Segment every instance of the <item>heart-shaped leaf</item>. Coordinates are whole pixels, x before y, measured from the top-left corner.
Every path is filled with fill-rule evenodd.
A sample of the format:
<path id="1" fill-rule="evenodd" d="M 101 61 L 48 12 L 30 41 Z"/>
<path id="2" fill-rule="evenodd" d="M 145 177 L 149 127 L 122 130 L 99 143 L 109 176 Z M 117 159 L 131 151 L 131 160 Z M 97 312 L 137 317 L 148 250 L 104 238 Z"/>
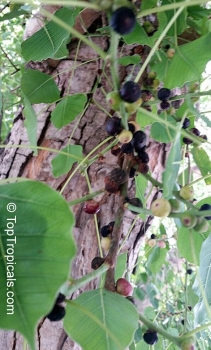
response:
<path id="1" fill-rule="evenodd" d="M 96 349 L 105 350 L 112 349 L 125 350 L 132 341 L 134 333 L 138 326 L 138 315 L 133 304 L 122 296 L 103 289 L 97 289 L 97 290 L 86 292 L 81 295 L 76 299 L 68 302 L 66 309 L 66 315 L 64 321 L 64 327 L 69 336 L 81 345 L 84 350 L 92 350 Z"/>
<path id="2" fill-rule="evenodd" d="M 29 69 L 24 72 L 21 82 L 21 87 L 22 91 L 24 94 L 32 104 L 43 103 L 50 103 L 54 102 L 59 99 L 60 95 L 59 89 L 58 88 L 55 82 L 52 77 L 47 74 L 41 72 L 37 70 Z"/>
<path id="3" fill-rule="evenodd" d="M 55 127 L 59 129 L 73 121 L 77 116 L 77 115 L 83 111 L 84 107 L 85 104 L 87 100 L 86 95 L 82 94 L 77 94 L 66 97 L 59 102 L 56 107 L 53 111 L 51 115 L 51 120 Z"/>
<path id="4" fill-rule="evenodd" d="M 13 329 L 23 334 L 29 343 L 32 349 L 35 349 L 34 344 L 35 327 L 39 319 L 50 311 L 60 287 L 68 278 L 70 262 L 75 253 L 75 245 L 71 233 L 71 229 L 74 223 L 74 218 L 66 201 L 56 192 L 44 184 L 32 181 L 24 181 L 0 186 L 0 277 L 0 296 L 1 300 L 0 307 L 0 328 L 9 329 Z"/>

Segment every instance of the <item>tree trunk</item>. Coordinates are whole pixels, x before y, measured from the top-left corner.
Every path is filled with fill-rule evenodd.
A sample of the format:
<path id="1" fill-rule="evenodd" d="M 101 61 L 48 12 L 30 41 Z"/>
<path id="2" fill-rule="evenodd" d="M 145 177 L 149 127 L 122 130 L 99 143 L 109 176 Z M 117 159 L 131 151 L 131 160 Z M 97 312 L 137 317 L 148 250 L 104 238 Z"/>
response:
<path id="1" fill-rule="evenodd" d="M 80 43 L 75 39 L 69 45 L 69 58 L 58 61 L 49 60 L 38 63 L 30 62 L 29 67 L 40 70 L 53 76 L 61 92 L 61 96 L 82 92 L 87 93 L 89 97 L 88 106 L 84 115 L 60 130 L 56 129 L 50 121 L 51 112 L 55 106 L 42 104 L 33 106 L 38 116 L 38 146 L 60 150 L 66 146 L 72 133 L 71 143 L 81 145 L 85 156 L 107 137 L 105 126 L 108 116 L 92 102 L 92 98 L 107 110 L 108 106 L 100 88 L 96 89 L 93 96 L 90 95 L 100 76 L 103 63 L 95 52 L 84 44 Z M 24 124 L 22 109 L 14 120 L 12 129 L 8 137 L 5 149 L 1 149 L 0 158 L 1 165 L 0 174 L 1 179 L 7 178 L 22 177 L 44 182 L 59 192 L 72 172 L 55 179 L 52 174 L 51 161 L 56 154 L 45 150 L 39 150 L 37 157 L 33 156 L 32 149 L 22 147 L 29 144 Z M 94 218 L 82 210 L 83 205 L 79 204 L 73 207 L 76 221 L 74 235 L 78 249 L 77 254 L 72 266 L 72 278 L 79 278 L 91 272 L 91 260 L 99 254 Z M 62 327 L 62 322 L 50 323 L 47 318 L 40 321 L 37 330 L 37 350 L 52 350 L 81 349 L 78 345 L 68 338 Z M 128 252 L 128 271 L 132 272 L 146 231 L 150 225 L 152 218 L 150 217 L 145 221 L 137 220 L 129 237 L 124 244 L 122 252 Z M 105 175 L 116 166 L 117 159 L 109 151 L 91 166 L 88 171 L 93 191 L 103 188 Z M 166 146 L 155 142 L 148 137 L 147 149 L 150 159 L 149 166 L 151 174 L 155 179 L 160 180 L 166 157 Z M 100 227 L 115 219 L 119 204 L 119 195 L 102 194 L 99 198 L 101 202 L 101 210 L 97 215 L 99 228 Z M 63 193 L 66 200 L 70 201 L 88 194 L 88 189 L 85 177 L 78 171 L 67 184 Z M 0 350 L 18 350 L 23 348 L 23 337 L 12 331 L 0 331 Z M 87 28 L 99 21 L 101 22 L 105 20 L 102 14 L 87 9 L 83 14 L 83 20 Z M 135 215 L 126 209 L 122 227 L 122 240 L 126 234 Z M 105 37 L 96 37 L 91 39 L 105 51 L 109 50 L 109 40 Z M 96 288 L 98 281 L 93 281 L 75 293 L 72 298 L 76 297 L 83 291 Z M 108 81 L 102 76 L 100 81 L 107 93 L 111 90 Z M 130 67 L 121 67 L 120 75 L 122 81 L 130 71 Z M 130 179 L 129 186 L 129 193 L 134 195 L 134 179 Z M 31 26 L 25 36 L 31 36 L 37 29 Z M 129 54 L 133 51 L 133 46 L 126 46 L 123 50 Z M 149 207 L 152 199 L 156 193 L 156 189 L 149 197 L 147 205 Z M 80 28 L 78 21 L 77 28 L 83 33 L 84 27 Z M 99 154 L 103 148 L 99 148 L 94 154 Z M 10 148 L 14 145 L 23 146 Z M 109 76 L 109 68 L 106 72 Z"/>

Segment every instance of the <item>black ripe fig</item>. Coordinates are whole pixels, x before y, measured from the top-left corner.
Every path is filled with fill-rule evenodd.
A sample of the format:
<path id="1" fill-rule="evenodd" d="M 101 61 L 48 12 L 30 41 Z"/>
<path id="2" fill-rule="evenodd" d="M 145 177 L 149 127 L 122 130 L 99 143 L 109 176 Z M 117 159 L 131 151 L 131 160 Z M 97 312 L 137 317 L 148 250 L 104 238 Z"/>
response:
<path id="1" fill-rule="evenodd" d="M 148 330 L 144 333 L 143 338 L 146 343 L 150 345 L 155 345 L 153 344 L 157 343 L 158 339 L 157 332 L 153 331 L 155 330 L 150 330 L 150 329 Z"/>
<path id="2" fill-rule="evenodd" d="M 141 208 L 143 207 L 143 205 L 140 199 L 136 197 L 134 198 L 132 198 L 128 200 L 128 203 L 134 206 Z M 139 213 L 132 211 L 131 212 L 136 215 Z"/>
<path id="3" fill-rule="evenodd" d="M 104 263 L 105 259 L 101 257 L 96 257 L 92 260 L 91 264 L 91 268 L 95 270 L 97 269 Z"/>
<path id="4" fill-rule="evenodd" d="M 56 304 L 51 311 L 46 317 L 51 321 L 53 322 L 60 321 L 63 317 L 64 319 L 65 313 L 65 308 L 62 306 Z"/>
<path id="5" fill-rule="evenodd" d="M 141 96 L 141 90 L 138 84 L 132 81 L 128 81 L 121 87 L 120 91 L 120 95 L 123 101 L 124 100 L 126 102 L 132 103 L 137 101 Z"/>
<path id="6" fill-rule="evenodd" d="M 107 237 L 110 233 L 110 231 L 108 225 L 106 225 L 102 227 L 101 226 L 100 233 L 102 237 Z"/>
<path id="7" fill-rule="evenodd" d="M 200 207 L 200 211 L 207 210 L 211 210 L 211 205 L 209 204 L 204 204 Z M 211 216 L 206 216 L 205 219 L 210 220 L 211 220 Z"/>
<path id="8" fill-rule="evenodd" d="M 85 201 L 83 208 L 85 213 L 86 212 L 88 214 L 95 214 L 99 212 L 100 211 L 100 207 L 99 203 L 92 199 L 90 201 L 89 199 L 86 203 Z"/>
<path id="9" fill-rule="evenodd" d="M 190 125 L 190 120 L 187 118 L 185 118 L 183 122 L 183 126 L 182 127 L 183 129 L 187 129 Z"/>
<path id="10" fill-rule="evenodd" d="M 163 101 L 160 103 L 160 107 L 162 110 L 166 110 L 170 108 L 170 103 L 167 101 Z"/>
<path id="11" fill-rule="evenodd" d="M 197 128 L 193 127 L 195 128 L 191 128 L 190 131 L 190 132 L 196 136 L 200 136 L 200 132 Z"/>
<path id="12" fill-rule="evenodd" d="M 146 135 L 143 131 L 139 130 L 140 131 L 135 132 L 131 141 L 132 146 L 134 147 L 136 152 L 139 152 L 146 144 Z"/>
<path id="13" fill-rule="evenodd" d="M 111 26 L 114 31 L 121 35 L 125 35 L 131 33 L 133 30 L 135 26 L 136 22 L 136 18 L 134 13 L 132 9 L 128 7 L 124 6 L 123 6 L 114 11 L 111 16 L 110 23 Z"/>
<path id="14" fill-rule="evenodd" d="M 169 99 L 171 92 L 171 90 L 167 88 L 162 88 L 158 91 L 157 95 L 158 99 L 162 100 L 160 101 L 165 101 Z"/>
<path id="15" fill-rule="evenodd" d="M 131 143 L 132 142 L 130 142 L 123 144 L 121 147 L 121 152 L 126 153 L 124 154 L 129 154 L 133 153 L 133 147 Z"/>
<path id="16" fill-rule="evenodd" d="M 147 153 L 143 151 L 142 152 L 138 152 L 138 156 L 139 158 L 142 162 L 147 164 L 149 161 L 149 157 Z"/>
<path id="17" fill-rule="evenodd" d="M 102 236 L 102 237 L 106 237 L 110 234 L 112 233 L 115 221 L 110 222 L 108 225 L 103 226 L 100 230 L 100 232 Z"/>
<path id="18" fill-rule="evenodd" d="M 64 295 L 61 293 L 59 293 L 59 295 L 57 297 L 55 304 L 59 304 L 65 301 L 65 295 Z"/>
<path id="19" fill-rule="evenodd" d="M 106 129 L 107 133 L 111 136 L 114 136 L 118 134 L 122 129 L 121 123 L 121 119 L 115 116 L 111 118 L 110 118 L 107 123 L 106 125 Z"/>

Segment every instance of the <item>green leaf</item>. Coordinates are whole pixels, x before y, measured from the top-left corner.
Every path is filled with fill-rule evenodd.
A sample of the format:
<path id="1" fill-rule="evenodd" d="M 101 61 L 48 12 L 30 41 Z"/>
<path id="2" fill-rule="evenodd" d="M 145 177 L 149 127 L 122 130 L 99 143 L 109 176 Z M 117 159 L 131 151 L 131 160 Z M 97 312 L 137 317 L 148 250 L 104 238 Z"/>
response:
<path id="1" fill-rule="evenodd" d="M 92 350 L 96 349 L 105 350 L 112 349 L 125 350 L 132 341 L 134 333 L 138 326 L 138 314 L 133 304 L 120 295 L 108 291 L 104 289 L 98 289 L 93 291 L 85 292 L 76 299 L 68 302 L 66 309 L 66 315 L 64 319 L 64 326 L 65 330 L 70 337 L 78 343 L 79 343 L 84 350 Z"/>
<path id="2" fill-rule="evenodd" d="M 174 56 L 171 61 L 171 63 L 168 68 L 166 76 L 164 80 L 164 85 L 170 89 L 174 87 L 180 87 L 184 85 L 184 83 L 195 80 L 201 80 L 201 75 L 204 70 L 206 63 L 210 60 L 211 42 L 211 32 L 202 37 L 193 41 L 178 47 L 176 52 Z M 180 72 L 180 74 L 177 73 Z"/>
<path id="3" fill-rule="evenodd" d="M 25 107 L 23 110 L 23 114 L 25 119 L 24 121 L 24 125 L 26 128 L 29 141 L 32 146 L 37 146 L 37 119 L 36 114 L 27 97 L 25 95 L 24 97 L 24 103 Z M 34 155 L 37 155 L 38 153 L 37 149 L 33 149 Z"/>
<path id="4" fill-rule="evenodd" d="M 211 248 L 211 235 L 209 235 L 202 245 L 200 255 L 200 265 L 199 269 L 200 283 L 207 300 L 207 304 L 211 305 L 211 294 L 210 290 L 211 278 L 211 256 L 210 252 Z M 198 278 L 196 278 L 196 279 L 193 286 L 194 293 L 198 295 L 200 299 L 199 301 L 194 308 L 195 322 L 195 323 L 200 324 L 204 322 L 206 320 L 207 316 L 206 304 L 202 296 L 201 290 L 199 286 Z"/>
<path id="5" fill-rule="evenodd" d="M 141 60 L 141 57 L 138 55 L 136 54 L 132 56 L 124 56 L 119 58 L 118 60 L 119 64 L 124 65 L 122 66 L 127 66 L 131 64 L 140 64 Z"/>
<path id="6" fill-rule="evenodd" d="M 163 198 L 164 196 L 167 200 L 168 199 L 172 198 L 172 192 L 174 188 L 177 178 L 180 166 L 181 156 L 180 134 L 179 132 L 178 132 L 176 135 L 174 142 L 172 143 L 171 150 L 170 150 L 166 164 L 165 170 L 162 175 L 162 181 L 164 186 L 163 189 Z"/>
<path id="7" fill-rule="evenodd" d="M 184 227 L 181 227 L 178 232 L 177 246 L 181 256 L 191 263 L 196 264 L 194 265 L 199 265 L 199 255 L 203 241 L 204 241 L 203 236 L 193 230 L 190 230 Z"/>
<path id="8" fill-rule="evenodd" d="M 14 18 L 16 18 L 22 15 L 27 15 L 27 12 L 26 11 L 22 9 L 20 4 L 15 4 L 14 7 L 14 9 L 11 9 L 13 10 L 7 13 L 2 16 L 0 16 L 0 22 L 2 22 L 6 20 L 10 20 Z"/>
<path id="9" fill-rule="evenodd" d="M 120 277 L 121 279 L 126 269 L 127 255 L 127 253 L 122 253 L 124 254 L 119 254 L 117 257 L 117 261 L 115 271 L 115 280 L 119 279 Z"/>
<path id="10" fill-rule="evenodd" d="M 176 133 L 176 131 L 163 124 L 156 122 L 154 123 L 153 123 L 151 128 L 151 132 L 150 134 L 152 138 L 159 142 L 166 143 L 172 142 L 174 140 Z M 160 116 L 161 117 L 169 122 L 173 125 L 176 126 L 176 122 L 175 121 L 171 116 L 167 116 L 166 113 L 161 113 Z"/>
<path id="11" fill-rule="evenodd" d="M 33 181 L 24 181 L 0 186 L 0 273 L 1 277 L 0 282 L 0 294 L 1 298 L 0 309 L 0 328 L 7 329 L 13 329 L 23 334 L 29 343 L 32 350 L 35 349 L 34 342 L 35 328 L 39 319 L 51 310 L 60 287 L 66 282 L 68 278 L 71 258 L 73 258 L 76 250 L 71 232 L 74 222 L 74 218 L 67 203 L 60 194 L 50 188 L 45 184 Z"/>
<path id="12" fill-rule="evenodd" d="M 146 32 L 142 26 L 141 26 L 137 21 L 134 29 L 131 33 L 124 36 L 123 35 L 123 40 L 124 40 L 126 44 L 137 44 L 146 45 L 151 47 L 153 46 L 153 42 L 152 38 L 147 36 Z"/>
<path id="13" fill-rule="evenodd" d="M 66 152 L 67 154 L 68 155 L 63 154 L 59 154 L 53 159 L 51 164 L 52 166 L 52 170 L 54 177 L 58 177 L 69 172 L 76 161 L 81 161 L 82 159 L 82 146 L 78 145 L 69 145 L 62 149 L 62 152 Z"/>
<path id="14" fill-rule="evenodd" d="M 22 48 L 22 55 L 26 61 L 40 61 L 44 60 L 48 58 L 55 58 L 55 55 L 58 51 L 64 41 L 68 38 L 70 34 L 67 28 L 64 28 L 53 20 L 52 20 L 46 24 L 46 25 L 23 42 L 21 46 Z M 74 13 L 72 9 L 64 8 L 58 10 L 54 15 L 57 18 L 63 21 L 66 26 L 73 26 L 75 21 L 75 16 L 78 12 Z M 59 56 L 57 53 L 56 58 L 64 58 L 64 56 Z"/>
<path id="15" fill-rule="evenodd" d="M 205 175 L 211 174 L 211 165 L 210 158 L 204 149 L 196 147 L 193 147 L 192 151 L 191 152 L 193 156 L 194 161 L 199 169 L 202 175 L 203 176 L 207 176 Z M 211 183 L 211 176 L 204 180 L 207 185 L 210 185 Z"/>
<path id="16" fill-rule="evenodd" d="M 152 252 L 149 256 L 147 263 L 147 267 L 155 274 L 159 272 L 162 266 L 165 262 L 167 251 L 165 248 L 161 248 L 157 246 L 152 250 Z"/>
<path id="17" fill-rule="evenodd" d="M 142 11 L 148 9 L 150 9 L 157 6 L 157 0 L 143 0 L 141 3 L 141 9 Z"/>
<path id="18" fill-rule="evenodd" d="M 54 102 L 59 99 L 60 95 L 60 92 L 55 82 L 51 76 L 41 72 L 37 70 L 29 69 L 23 73 L 21 81 L 21 89 L 24 94 L 32 104 L 41 103 L 50 103 Z"/>
<path id="19" fill-rule="evenodd" d="M 64 126 L 72 122 L 77 116 L 77 115 L 83 111 L 85 103 L 86 103 L 87 99 L 86 95 L 82 94 L 77 94 L 66 97 L 59 102 L 53 111 L 51 115 L 51 120 L 55 127 L 59 129 L 60 129 Z"/>
<path id="20" fill-rule="evenodd" d="M 150 125 L 154 122 L 154 119 L 149 117 L 150 116 L 145 115 L 142 111 L 138 111 L 136 117 L 136 122 L 139 124 L 141 128 L 145 128 L 145 126 Z"/>

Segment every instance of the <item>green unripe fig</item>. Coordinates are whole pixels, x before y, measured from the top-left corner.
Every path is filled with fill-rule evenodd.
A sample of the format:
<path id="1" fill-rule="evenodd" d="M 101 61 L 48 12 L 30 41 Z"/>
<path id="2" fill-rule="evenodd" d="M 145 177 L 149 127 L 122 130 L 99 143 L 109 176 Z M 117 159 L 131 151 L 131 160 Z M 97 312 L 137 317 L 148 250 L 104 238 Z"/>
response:
<path id="1" fill-rule="evenodd" d="M 194 230 L 199 233 L 203 233 L 207 232 L 210 226 L 209 225 L 208 221 L 203 217 L 198 217 L 197 220 L 197 222 L 195 226 L 194 225 Z"/>
<path id="2" fill-rule="evenodd" d="M 171 48 L 169 50 L 168 48 L 167 55 L 168 58 L 173 58 L 173 57 L 175 54 L 175 49 Z"/>
<path id="3" fill-rule="evenodd" d="M 118 140 L 119 142 L 125 144 L 123 143 L 127 143 L 131 141 L 133 137 L 133 135 L 131 131 L 127 130 L 123 129 L 125 130 L 122 130 L 120 134 L 118 136 Z"/>
<path id="4" fill-rule="evenodd" d="M 153 79 L 155 79 L 157 75 L 157 73 L 153 71 L 152 71 L 148 73 L 148 78 Z"/>
<path id="5" fill-rule="evenodd" d="M 108 103 L 113 110 L 118 111 L 120 109 L 120 105 L 121 101 L 122 101 L 118 91 L 113 91 L 109 93 L 108 93 L 106 97 L 106 99 Z"/>
<path id="6" fill-rule="evenodd" d="M 105 252 L 106 254 L 109 250 L 111 245 L 111 238 L 107 237 L 102 237 L 101 240 L 101 246 L 102 248 Z"/>
<path id="7" fill-rule="evenodd" d="M 157 79 L 154 79 L 153 82 L 153 87 L 152 85 L 154 91 L 155 90 L 158 88 L 158 87 L 160 83 L 161 82 Z"/>
<path id="8" fill-rule="evenodd" d="M 142 98 L 139 98 L 136 102 L 132 103 L 125 102 L 125 108 L 127 112 L 127 113 L 132 114 L 134 114 L 138 109 L 143 102 Z"/>
<path id="9" fill-rule="evenodd" d="M 153 214 L 154 215 L 163 218 L 163 217 L 167 217 L 170 214 L 171 210 L 171 206 L 169 202 L 169 201 L 164 198 L 158 198 L 160 199 L 156 199 L 151 205 L 151 210 Z"/>
<path id="10" fill-rule="evenodd" d="M 183 339 L 180 344 L 180 349 L 183 350 L 195 350 L 195 338 L 193 337 L 190 337 Z"/>
<path id="11" fill-rule="evenodd" d="M 181 209 L 180 201 L 176 199 L 171 199 L 169 200 L 171 207 L 171 212 L 175 213 L 179 213 Z"/>
<path id="12" fill-rule="evenodd" d="M 109 9 L 112 5 L 113 1 L 112 3 L 112 0 L 102 0 L 101 2 L 100 0 L 100 5 L 103 10 L 105 10 Z"/>
<path id="13" fill-rule="evenodd" d="M 197 218 L 195 216 L 191 215 L 187 212 L 183 212 L 185 213 L 182 213 L 180 220 L 181 220 L 182 225 L 188 228 L 192 228 L 196 225 L 197 221 Z"/>
<path id="14" fill-rule="evenodd" d="M 191 200 L 195 197 L 194 196 L 193 188 L 190 186 L 187 185 L 181 188 L 179 193 L 180 197 L 186 200 Z"/>

